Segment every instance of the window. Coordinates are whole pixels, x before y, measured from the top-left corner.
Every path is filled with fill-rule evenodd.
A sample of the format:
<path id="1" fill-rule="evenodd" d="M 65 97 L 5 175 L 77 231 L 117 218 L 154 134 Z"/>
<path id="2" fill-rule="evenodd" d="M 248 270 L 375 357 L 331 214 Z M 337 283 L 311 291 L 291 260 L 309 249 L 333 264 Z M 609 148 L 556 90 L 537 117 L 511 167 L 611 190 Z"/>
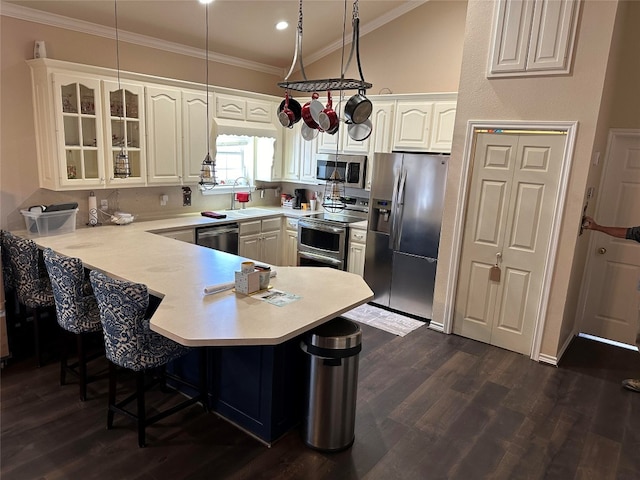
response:
<path id="1" fill-rule="evenodd" d="M 253 186 L 256 171 L 262 165 L 271 165 L 273 161 L 275 145 L 275 138 L 221 134 L 216 137 L 216 152 L 215 157 L 217 178 L 219 185 L 212 189 L 203 191 L 203 195 L 212 195 L 226 193 L 230 193 L 234 181 L 240 177 L 247 177 Z"/>
<path id="2" fill-rule="evenodd" d="M 216 143 L 216 168 L 218 180 L 220 184 L 232 185 L 235 179 L 242 176 L 249 178 L 253 177 L 254 151 L 255 137 L 228 135 L 218 135 Z"/>

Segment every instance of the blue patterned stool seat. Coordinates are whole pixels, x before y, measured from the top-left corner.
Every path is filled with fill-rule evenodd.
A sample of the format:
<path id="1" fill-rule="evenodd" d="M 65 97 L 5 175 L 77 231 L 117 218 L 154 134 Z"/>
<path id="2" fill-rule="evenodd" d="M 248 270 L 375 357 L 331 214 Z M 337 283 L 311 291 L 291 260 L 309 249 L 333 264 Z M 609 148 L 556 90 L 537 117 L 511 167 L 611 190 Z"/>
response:
<path id="1" fill-rule="evenodd" d="M 80 390 L 80 398 L 83 402 L 86 398 L 87 372 L 87 362 L 102 355 L 102 351 L 97 355 L 87 357 L 85 337 L 89 334 L 103 331 L 96 299 L 92 292 L 87 293 L 85 279 L 84 266 L 79 258 L 68 257 L 56 254 L 53 250 L 48 248 L 43 251 L 44 262 L 49 275 L 55 301 L 58 324 L 66 331 L 76 335 L 78 358 L 77 364 L 68 365 L 68 342 L 63 340 L 60 375 L 60 384 L 64 386 L 67 372 L 77 374 L 79 378 Z"/>
<path id="2" fill-rule="evenodd" d="M 149 321 L 146 317 L 149 304 L 149 294 L 145 285 L 114 279 L 93 270 L 90 274 L 91 283 L 99 306 L 105 342 L 105 349 L 107 358 L 116 365 L 136 371 L 152 368 L 165 365 L 169 362 L 188 353 L 189 349 L 149 329 Z"/>
<path id="3" fill-rule="evenodd" d="M 40 340 L 39 327 L 41 310 L 49 308 L 53 308 L 55 304 L 51 284 L 45 268 L 41 265 L 38 247 L 32 240 L 24 239 L 5 231 L 2 236 L 3 244 L 3 256 L 5 247 L 11 269 L 18 299 L 21 304 L 34 311 L 34 337 L 37 361 L 39 367 L 41 364 Z"/>
<path id="4" fill-rule="evenodd" d="M 150 300 L 146 285 L 111 278 L 101 272 L 90 271 L 90 279 L 99 307 L 105 345 L 106 358 L 110 361 L 109 404 L 107 423 L 108 428 L 112 427 L 114 413 L 121 413 L 136 419 L 138 426 L 138 442 L 140 447 L 145 446 L 145 427 L 183 408 L 200 401 L 205 405 L 206 394 L 205 349 L 201 349 L 201 382 L 198 395 L 151 417 L 146 417 L 144 401 L 145 382 L 144 377 L 145 371 L 164 366 L 171 361 L 187 354 L 191 349 L 181 345 L 151 330 L 147 316 Z M 137 372 L 136 380 L 137 384 L 136 393 L 116 404 L 116 366 L 123 367 Z M 125 410 L 124 406 L 135 398 L 137 402 L 137 414 Z"/>

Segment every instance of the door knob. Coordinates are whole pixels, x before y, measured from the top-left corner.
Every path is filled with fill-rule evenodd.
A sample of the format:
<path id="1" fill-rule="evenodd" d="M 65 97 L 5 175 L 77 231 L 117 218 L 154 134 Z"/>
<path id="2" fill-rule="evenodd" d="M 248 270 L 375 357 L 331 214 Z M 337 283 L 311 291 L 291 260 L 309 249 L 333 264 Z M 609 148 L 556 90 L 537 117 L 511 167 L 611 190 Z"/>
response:
<path id="1" fill-rule="evenodd" d="M 605 249 L 607 248 L 601 247 L 598 250 L 597 249 L 598 253 L 602 255 L 603 254 L 605 254 L 607 250 Z"/>

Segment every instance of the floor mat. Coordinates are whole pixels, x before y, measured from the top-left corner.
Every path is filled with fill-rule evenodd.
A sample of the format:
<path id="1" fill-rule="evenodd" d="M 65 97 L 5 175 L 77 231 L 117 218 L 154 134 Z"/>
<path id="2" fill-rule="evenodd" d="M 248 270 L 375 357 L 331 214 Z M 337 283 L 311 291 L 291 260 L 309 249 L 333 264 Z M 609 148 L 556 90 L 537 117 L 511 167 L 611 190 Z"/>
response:
<path id="1" fill-rule="evenodd" d="M 426 324 L 427 323 L 408 317 L 368 304 L 363 304 L 341 315 L 341 316 L 388 332 L 402 337 L 414 330 Z"/>

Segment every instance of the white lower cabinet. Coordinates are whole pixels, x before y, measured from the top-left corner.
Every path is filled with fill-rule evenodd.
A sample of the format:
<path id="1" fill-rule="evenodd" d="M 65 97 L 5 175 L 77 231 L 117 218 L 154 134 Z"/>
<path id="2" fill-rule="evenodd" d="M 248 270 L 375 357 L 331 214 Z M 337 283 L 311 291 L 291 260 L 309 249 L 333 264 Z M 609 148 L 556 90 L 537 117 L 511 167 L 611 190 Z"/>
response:
<path id="1" fill-rule="evenodd" d="M 297 266 L 297 254 L 298 232 L 298 219 L 294 218 L 284 217 L 284 230 L 283 255 L 283 259 L 282 264 L 285 266 Z"/>
<path id="2" fill-rule="evenodd" d="M 367 233 L 365 229 L 355 228 L 351 227 L 349 231 L 349 244 L 347 262 L 347 271 L 363 276 L 364 272 L 365 255 L 366 247 L 366 239 Z"/>
<path id="3" fill-rule="evenodd" d="M 271 265 L 279 265 L 280 253 L 281 217 L 273 218 L 253 220 L 240 223 L 239 230 L 239 236 L 238 255 L 258 261 L 264 262 Z"/>

